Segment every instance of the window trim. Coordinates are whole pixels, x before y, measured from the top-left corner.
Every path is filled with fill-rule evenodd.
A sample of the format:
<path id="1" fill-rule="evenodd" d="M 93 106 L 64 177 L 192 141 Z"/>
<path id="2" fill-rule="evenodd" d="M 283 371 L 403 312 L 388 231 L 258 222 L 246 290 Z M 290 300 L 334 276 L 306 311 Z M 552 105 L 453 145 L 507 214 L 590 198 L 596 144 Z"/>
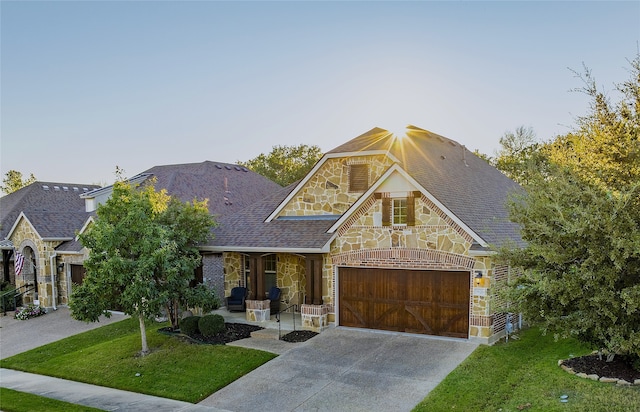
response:
<path id="1" fill-rule="evenodd" d="M 408 220 L 408 207 L 409 199 L 405 197 L 400 197 L 396 198 L 391 198 L 391 220 L 392 226 L 407 226 Z M 404 213 L 400 212 L 404 211 Z"/>

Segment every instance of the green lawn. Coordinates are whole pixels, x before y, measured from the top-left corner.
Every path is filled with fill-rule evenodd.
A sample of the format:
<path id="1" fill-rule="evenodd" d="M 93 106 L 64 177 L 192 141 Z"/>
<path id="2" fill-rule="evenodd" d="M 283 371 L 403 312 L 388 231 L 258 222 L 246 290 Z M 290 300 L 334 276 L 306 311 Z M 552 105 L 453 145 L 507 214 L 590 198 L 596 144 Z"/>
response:
<path id="1" fill-rule="evenodd" d="M 157 329 L 164 325 L 149 325 L 147 329 L 148 342 L 152 352 L 144 357 L 137 356 L 141 346 L 137 320 L 128 319 L 61 340 L 0 361 L 0 367 L 14 369 L 158 396 L 195 403 L 277 356 L 266 352 L 223 345 L 201 345 L 185 343 L 177 338 L 158 333 Z"/>
<path id="2" fill-rule="evenodd" d="M 103 410 L 84 406 L 72 404 L 62 401 L 27 393 L 12 390 L 5 388 L 0 388 L 0 410 L 7 412 L 29 412 L 36 411 L 59 412 L 99 412 Z"/>
<path id="3" fill-rule="evenodd" d="M 640 410 L 640 387 L 620 387 L 613 384 L 605 384 L 577 377 L 562 370 L 557 364 L 557 360 L 590 353 L 589 349 L 574 340 L 560 340 L 556 343 L 552 336 L 544 336 L 536 329 L 530 329 L 519 333 L 520 339 L 500 343 L 493 346 L 481 346 L 457 368 L 416 407 L 413 411 L 545 411 L 636 412 Z M 560 403 L 560 395 L 568 395 L 568 403 Z"/>

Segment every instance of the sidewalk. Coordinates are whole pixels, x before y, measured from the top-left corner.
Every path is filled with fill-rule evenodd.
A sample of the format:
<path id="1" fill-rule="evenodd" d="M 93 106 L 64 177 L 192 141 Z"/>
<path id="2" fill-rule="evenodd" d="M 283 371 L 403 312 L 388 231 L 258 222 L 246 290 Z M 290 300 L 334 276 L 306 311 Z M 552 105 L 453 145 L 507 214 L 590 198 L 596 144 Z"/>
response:
<path id="1" fill-rule="evenodd" d="M 169 411 L 192 412 L 223 412 L 227 410 L 196 404 L 72 381 L 8 369 L 0 369 L 0 386 L 6 388 L 109 411 L 147 411 L 160 412 Z M 0 318 L 0 358 L 6 358 L 63 338 L 125 319 L 126 315 L 115 313 L 109 318 L 101 317 L 100 322 L 89 324 L 72 319 L 68 308 L 60 307 L 55 311 L 51 311 L 43 316 L 23 321 L 14 319 L 12 312 Z M 300 345 L 272 339 L 263 339 L 248 338 L 230 344 L 280 354 Z M 245 322 L 243 313 L 230 313 L 225 310 L 218 311 L 228 322 Z M 275 321 L 270 321 L 268 326 L 273 328 Z M 293 325 L 279 325 L 287 328 Z"/>
<path id="2" fill-rule="evenodd" d="M 0 386 L 7 388 L 60 400 L 72 403 L 110 411 L 135 411 L 144 412 L 148 411 L 159 412 L 169 411 L 192 412 L 224 412 L 221 409 L 158 397 L 109 388 L 55 378 L 7 369 L 0 369 Z"/>

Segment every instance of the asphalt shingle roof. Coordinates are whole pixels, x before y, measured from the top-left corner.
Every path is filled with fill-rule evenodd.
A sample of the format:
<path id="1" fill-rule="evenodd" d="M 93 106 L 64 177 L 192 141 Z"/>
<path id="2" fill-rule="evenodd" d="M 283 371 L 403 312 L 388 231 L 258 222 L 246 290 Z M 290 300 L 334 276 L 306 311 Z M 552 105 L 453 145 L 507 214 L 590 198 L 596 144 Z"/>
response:
<path id="1" fill-rule="evenodd" d="M 294 185 L 290 185 L 237 213 L 222 217 L 219 221 L 219 226 L 212 230 L 213 239 L 207 246 L 224 246 L 236 248 L 256 248 L 315 249 L 322 247 L 333 235 L 326 232 L 337 219 L 321 220 L 275 220 L 266 224 L 264 221 L 274 209 L 293 189 Z"/>
<path id="2" fill-rule="evenodd" d="M 375 128 L 331 150 L 326 154 L 334 154 L 375 151 L 384 151 L 398 159 L 400 166 L 459 219 L 490 245 L 499 246 L 511 241 L 522 245 L 518 225 L 509 221 L 505 203 L 510 193 L 521 190 L 520 186 L 499 171 L 455 141 L 425 130 L 410 126 L 405 138 L 400 140 L 384 129 Z M 220 226 L 212 231 L 215 237 L 208 245 L 220 248 L 229 247 L 290 248 L 322 248 L 333 236 L 326 232 L 338 219 L 300 220 L 275 219 L 265 224 L 266 219 L 296 186 L 295 184 L 247 208 L 220 220 Z"/>
<path id="3" fill-rule="evenodd" d="M 398 139 L 384 129 L 375 128 L 330 151 L 330 153 L 353 152 L 371 150 L 386 150 L 398 159 L 402 168 L 449 210 L 489 244 L 499 246 L 510 241 L 522 244 L 518 225 L 509 221 L 505 204 L 510 194 L 521 190 L 520 186 L 482 159 L 473 154 L 464 146 L 452 140 L 420 128 L 409 126 L 406 137 Z"/>
<path id="4" fill-rule="evenodd" d="M 157 190 L 166 189 L 169 194 L 178 197 L 184 202 L 188 201 L 208 199 L 209 213 L 220 216 L 236 212 L 271 194 L 275 191 L 280 191 L 282 187 L 268 179 L 252 171 L 234 164 L 206 161 L 200 163 L 183 164 L 156 166 L 142 173 L 151 174 L 157 179 L 155 187 Z"/>
<path id="5" fill-rule="evenodd" d="M 100 187 L 95 185 L 49 182 L 38 181 L 0 198 L 0 238 L 5 239 L 22 211 L 43 238 L 70 238 L 75 236 L 75 231 L 79 229 L 90 214 L 86 212 L 84 200 L 80 198 L 81 194 Z"/>

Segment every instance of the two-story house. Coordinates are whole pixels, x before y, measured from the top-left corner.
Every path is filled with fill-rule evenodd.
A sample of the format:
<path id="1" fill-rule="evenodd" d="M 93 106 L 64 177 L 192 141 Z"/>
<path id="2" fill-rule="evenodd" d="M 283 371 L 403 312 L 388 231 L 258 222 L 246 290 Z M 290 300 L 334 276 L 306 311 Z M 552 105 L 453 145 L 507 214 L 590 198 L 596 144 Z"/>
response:
<path id="1" fill-rule="evenodd" d="M 510 192 L 520 190 L 517 184 L 457 142 L 410 125 L 405 136 L 397 136 L 383 129 L 375 128 L 329 151 L 302 180 L 234 214 L 225 215 L 213 232 L 215 237 L 203 250 L 223 254 L 226 295 L 233 287 L 242 286 L 249 290 L 249 299 L 264 300 L 271 286 L 280 287 L 283 305 L 301 304 L 305 328 L 320 330 L 330 322 L 343 326 L 475 339 L 487 343 L 493 342 L 505 332 L 506 312 L 494 295 L 492 284 L 508 277 L 508 267 L 494 264 L 494 248 L 509 242 L 521 244 L 518 227 L 508 219 L 505 203 Z"/>

